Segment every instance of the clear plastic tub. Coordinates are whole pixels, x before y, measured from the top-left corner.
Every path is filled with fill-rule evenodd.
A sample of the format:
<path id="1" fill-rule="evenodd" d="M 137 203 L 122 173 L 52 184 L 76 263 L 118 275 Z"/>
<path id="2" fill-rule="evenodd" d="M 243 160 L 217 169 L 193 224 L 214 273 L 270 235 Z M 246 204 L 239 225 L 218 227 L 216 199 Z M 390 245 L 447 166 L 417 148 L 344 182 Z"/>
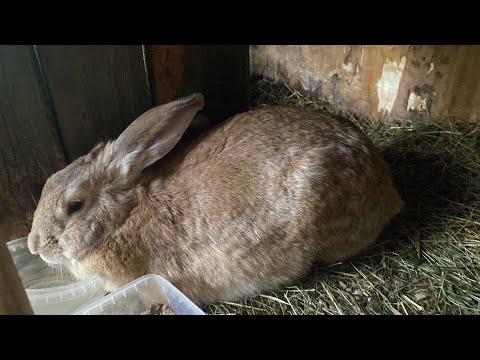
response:
<path id="1" fill-rule="evenodd" d="M 74 313 L 76 315 L 139 315 L 147 311 L 151 305 L 159 303 L 166 305 L 173 311 L 175 315 L 204 315 L 206 314 L 189 299 L 169 282 L 158 275 L 146 275 L 137 279 L 94 303 L 87 306 Z"/>
<path id="2" fill-rule="evenodd" d="M 27 246 L 27 238 L 21 238 L 7 243 L 7 245 L 32 307 L 34 314 L 41 315 L 60 315 L 69 314 L 105 296 L 104 283 L 100 277 L 93 277 L 80 281 L 76 281 L 73 277 L 66 273 L 60 273 L 50 268 L 39 256 L 31 254 Z"/>

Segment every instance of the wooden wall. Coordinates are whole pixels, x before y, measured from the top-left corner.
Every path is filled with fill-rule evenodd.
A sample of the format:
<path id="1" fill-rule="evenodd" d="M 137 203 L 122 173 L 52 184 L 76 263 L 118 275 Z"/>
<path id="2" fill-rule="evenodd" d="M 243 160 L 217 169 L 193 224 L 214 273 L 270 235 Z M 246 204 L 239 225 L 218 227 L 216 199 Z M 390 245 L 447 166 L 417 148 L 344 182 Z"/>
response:
<path id="1" fill-rule="evenodd" d="M 476 45 L 391 45 L 344 45 L 340 46 L 310 45 L 251 45 L 251 73 L 287 83 L 316 98 L 328 99 L 341 105 L 356 113 L 381 121 L 388 120 L 393 118 L 414 120 L 424 113 L 457 121 L 479 121 L 480 107 L 480 46 Z"/>
<path id="2" fill-rule="evenodd" d="M 204 114 L 214 123 L 237 112 L 248 108 L 249 46 L 123 45 L 68 46 L 28 45 L 11 46 L 1 45 L 0 50 L 0 241 L 8 241 L 28 234 L 34 211 L 46 178 L 89 150 L 98 141 L 116 137 L 138 116 L 151 107 L 190 93 L 200 91 L 204 93 L 206 102 Z"/>

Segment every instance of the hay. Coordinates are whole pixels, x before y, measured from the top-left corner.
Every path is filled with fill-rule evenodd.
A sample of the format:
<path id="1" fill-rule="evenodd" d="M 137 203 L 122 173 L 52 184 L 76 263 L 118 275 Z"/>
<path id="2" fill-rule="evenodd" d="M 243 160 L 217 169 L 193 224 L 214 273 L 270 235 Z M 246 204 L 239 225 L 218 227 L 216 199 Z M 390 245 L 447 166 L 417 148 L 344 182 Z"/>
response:
<path id="1" fill-rule="evenodd" d="M 407 206 L 405 210 L 382 234 L 377 244 L 366 253 L 349 261 L 326 267 L 315 267 L 310 274 L 293 286 L 270 292 L 236 303 L 221 302 L 204 307 L 204 311 L 211 314 L 480 314 L 480 124 L 452 124 L 447 121 L 433 121 L 426 115 L 421 121 L 383 124 L 354 116 L 345 109 L 327 101 L 314 101 L 285 85 L 261 79 L 254 87 L 252 103 L 254 107 L 275 105 L 298 106 L 310 106 L 341 114 L 353 120 L 383 151 L 385 159 L 389 162 L 396 185 Z"/>

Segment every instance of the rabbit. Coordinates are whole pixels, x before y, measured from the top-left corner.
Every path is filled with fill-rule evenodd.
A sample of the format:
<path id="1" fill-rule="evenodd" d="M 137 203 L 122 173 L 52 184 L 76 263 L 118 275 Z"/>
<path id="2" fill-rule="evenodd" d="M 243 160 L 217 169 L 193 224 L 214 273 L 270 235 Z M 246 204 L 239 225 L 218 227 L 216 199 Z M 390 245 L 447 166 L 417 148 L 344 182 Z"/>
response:
<path id="1" fill-rule="evenodd" d="M 89 152 L 48 178 L 43 188 L 28 237 L 29 250 L 51 264 L 62 264 L 79 280 L 97 273 L 106 280 L 106 291 L 113 291 L 145 274 L 157 274 L 165 278 L 197 304 L 240 300 L 289 285 L 305 276 L 315 264 L 331 264 L 345 260 L 365 250 L 374 243 L 383 229 L 403 209 L 403 202 L 393 184 L 388 166 L 367 136 L 349 120 L 313 109 L 284 107 L 270 107 L 250 110 L 230 117 L 187 143 L 178 142 L 194 117 L 204 106 L 204 95 L 196 93 L 152 108 L 138 117 L 115 140 L 99 143 Z"/>

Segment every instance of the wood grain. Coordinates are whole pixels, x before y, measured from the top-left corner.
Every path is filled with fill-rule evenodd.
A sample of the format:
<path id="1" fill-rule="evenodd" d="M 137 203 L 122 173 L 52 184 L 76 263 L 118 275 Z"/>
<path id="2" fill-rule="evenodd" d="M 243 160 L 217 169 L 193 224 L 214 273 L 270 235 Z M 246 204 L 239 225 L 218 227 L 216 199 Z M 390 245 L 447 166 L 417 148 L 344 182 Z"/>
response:
<path id="1" fill-rule="evenodd" d="M 148 49 L 153 97 L 156 105 L 196 92 L 202 92 L 205 98 L 205 108 L 201 113 L 207 117 L 213 123 L 219 122 L 234 114 L 248 109 L 249 101 L 249 46 L 243 45 L 150 45 Z"/>
<path id="2" fill-rule="evenodd" d="M 38 47 L 39 58 L 43 68 L 56 111 L 58 121 L 64 143 L 66 156 L 69 162 L 87 153 L 98 141 L 116 137 L 137 117 L 152 106 L 143 59 L 142 47 L 138 45 L 94 45 L 90 46 L 70 45 L 63 46 L 53 45 L 43 45 Z"/>
<path id="3" fill-rule="evenodd" d="M 0 277 L 0 315 L 32 315 L 33 311 L 21 281 L 14 264 L 7 246 L 4 242 L 0 242 L 0 262 L 1 266 Z"/>

